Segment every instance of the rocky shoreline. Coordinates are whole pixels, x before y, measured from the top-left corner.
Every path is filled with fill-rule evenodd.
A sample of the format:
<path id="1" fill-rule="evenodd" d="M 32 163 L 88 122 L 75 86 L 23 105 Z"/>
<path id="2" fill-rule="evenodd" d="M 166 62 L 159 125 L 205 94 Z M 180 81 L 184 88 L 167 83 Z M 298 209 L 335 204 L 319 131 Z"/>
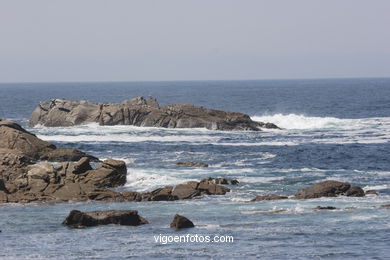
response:
<path id="1" fill-rule="evenodd" d="M 72 126 L 93 123 L 97 123 L 100 125 L 130 125 L 148 127 L 179 128 L 206 128 L 212 130 L 222 130 L 226 131 L 239 130 L 244 130 L 259 131 L 263 128 L 279 129 L 273 123 L 254 122 L 248 115 L 241 113 L 209 109 L 188 104 L 180 104 L 160 106 L 155 98 L 136 97 L 131 99 L 125 100 L 118 104 L 89 102 L 84 100 L 79 101 L 62 99 L 55 99 L 41 103 L 33 112 L 29 120 L 30 126 L 41 125 L 49 127 L 64 126 Z"/>
<path id="2" fill-rule="evenodd" d="M 205 195 L 225 195 L 231 189 L 221 185 L 239 185 L 239 180 L 223 178 L 207 178 L 200 181 L 192 181 L 174 186 L 166 186 L 149 192 L 119 191 L 111 189 L 122 186 L 126 183 L 127 168 L 125 162 L 112 159 L 108 159 L 102 162 L 97 158 L 75 149 L 65 148 L 58 148 L 54 145 L 40 139 L 17 124 L 8 120 L 0 119 L 0 203 L 13 203 L 81 201 L 91 200 L 96 201 L 132 202 L 147 201 L 171 201 L 196 198 Z M 367 194 L 378 195 L 375 191 L 371 190 L 364 192 L 361 187 L 353 186 L 348 183 L 331 180 L 327 180 L 300 190 L 295 194 L 290 196 L 274 194 L 261 194 L 252 199 L 251 202 L 288 199 L 310 199 L 324 197 L 346 196 L 351 197 L 362 197 Z M 179 165 L 194 167 L 207 165 L 197 162 L 179 162 Z M 90 161 L 100 162 L 94 169 L 91 165 Z"/>

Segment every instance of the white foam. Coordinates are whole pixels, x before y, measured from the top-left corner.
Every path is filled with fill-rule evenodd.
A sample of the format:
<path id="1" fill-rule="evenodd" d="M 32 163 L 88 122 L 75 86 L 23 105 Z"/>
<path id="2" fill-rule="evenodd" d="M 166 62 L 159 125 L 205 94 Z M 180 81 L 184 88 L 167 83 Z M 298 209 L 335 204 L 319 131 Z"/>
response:
<path id="1" fill-rule="evenodd" d="M 367 186 L 363 187 L 363 190 L 381 190 L 390 189 L 390 185 L 388 184 L 382 184 L 384 185 L 379 185 Z"/>
<path id="2" fill-rule="evenodd" d="M 179 135 L 161 136 L 153 135 L 145 136 L 129 134 L 115 134 L 95 135 L 91 135 L 38 135 L 38 137 L 46 141 L 69 142 L 125 142 L 129 143 L 136 142 L 179 142 L 202 143 L 208 143 L 217 141 L 221 138 L 208 136 L 190 135 Z"/>
<path id="3" fill-rule="evenodd" d="M 276 114 L 272 115 L 256 116 L 251 117 L 253 121 L 265 122 L 269 122 L 273 123 L 282 128 L 287 129 L 308 129 L 331 128 L 336 128 L 343 127 L 351 125 L 351 123 L 355 124 L 361 121 L 358 120 L 348 119 L 341 119 L 333 117 L 311 117 L 302 115 L 292 114 Z"/>
<path id="4" fill-rule="evenodd" d="M 279 181 L 284 179 L 284 177 L 267 177 L 257 176 L 255 177 L 240 177 L 239 180 L 240 182 L 253 183 L 270 183 L 275 181 Z"/>
<path id="5" fill-rule="evenodd" d="M 143 169 L 129 168 L 128 170 L 126 187 L 131 188 L 131 190 L 140 191 L 152 190 L 153 189 L 169 185 L 175 185 L 183 183 L 189 181 L 196 180 L 184 177 L 186 176 L 180 176 L 180 174 L 173 174 L 172 171 L 167 171 L 156 169 Z"/>

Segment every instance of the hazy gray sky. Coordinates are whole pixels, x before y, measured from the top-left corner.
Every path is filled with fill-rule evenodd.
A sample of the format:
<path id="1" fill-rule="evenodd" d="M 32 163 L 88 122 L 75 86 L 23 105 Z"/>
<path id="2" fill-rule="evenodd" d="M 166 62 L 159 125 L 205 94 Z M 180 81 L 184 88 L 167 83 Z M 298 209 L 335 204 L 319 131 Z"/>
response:
<path id="1" fill-rule="evenodd" d="M 252 0 L 154 0 L 110 0 L 8 0 L 0 0 L 0 82 L 107 81 L 170 80 L 249 79 L 282 78 L 365 77 L 390 77 L 390 0 Z"/>

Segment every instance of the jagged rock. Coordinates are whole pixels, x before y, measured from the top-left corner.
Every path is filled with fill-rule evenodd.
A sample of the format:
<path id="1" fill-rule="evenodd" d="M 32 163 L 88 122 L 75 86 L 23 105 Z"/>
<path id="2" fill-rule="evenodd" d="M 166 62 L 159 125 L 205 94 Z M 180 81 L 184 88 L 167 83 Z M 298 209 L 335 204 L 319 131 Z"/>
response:
<path id="1" fill-rule="evenodd" d="M 333 210 L 338 209 L 336 207 L 332 206 L 318 206 L 314 209 L 321 210 Z"/>
<path id="2" fill-rule="evenodd" d="M 257 196 L 253 199 L 250 201 L 259 201 L 272 200 L 276 200 L 289 199 L 287 198 L 289 197 L 275 194 L 269 194 L 267 195 L 259 195 Z"/>
<path id="3" fill-rule="evenodd" d="M 151 127 L 178 128 L 205 128 L 213 130 L 247 130 L 258 131 L 262 128 L 278 128 L 274 124 L 270 123 L 254 122 L 247 114 L 208 109 L 187 104 L 183 104 L 171 105 L 160 107 L 154 98 L 146 99 L 142 97 L 135 98 L 126 100 L 118 104 L 98 103 L 83 101 L 79 101 L 60 99 L 56 99 L 42 103 L 34 110 L 30 118 L 30 125 L 33 126 L 40 124 L 46 126 L 71 126 L 96 122 L 102 125 L 129 125 Z"/>
<path id="4" fill-rule="evenodd" d="M 99 161 L 98 158 L 88 155 L 85 153 L 81 151 L 71 148 L 56 148 L 58 149 L 51 150 L 43 153 L 40 157 L 41 160 L 45 160 L 53 162 L 59 162 L 74 161 L 78 161 L 82 158 L 84 157 L 88 157 L 91 161 Z"/>
<path id="5" fill-rule="evenodd" d="M 365 195 L 377 195 L 378 196 L 379 195 L 377 191 L 373 190 L 367 190 L 366 192 L 365 190 Z"/>
<path id="6" fill-rule="evenodd" d="M 30 143 L 25 145 L 19 140 L 18 147 L 27 147 L 36 143 L 38 147 L 33 147 L 34 153 L 21 149 L 0 148 L 0 203 L 12 202 L 21 203 L 27 203 L 35 201 L 84 201 L 89 200 L 120 201 L 150 201 L 188 199 L 202 195 L 222 195 L 231 190 L 227 188 L 206 180 L 199 182 L 190 182 L 173 187 L 169 186 L 155 190 L 151 192 L 141 193 L 128 191 L 122 192 L 114 191 L 107 188 L 125 185 L 127 172 L 125 162 L 112 159 L 107 159 L 94 169 L 90 165 L 91 157 L 82 157 L 77 161 L 71 161 L 50 163 L 48 162 L 34 163 L 34 159 L 38 157 L 46 158 L 75 159 L 85 153 L 70 149 L 61 149 L 54 157 L 50 155 L 56 148 L 30 134 L 18 125 L 6 120 L 2 120 L 1 128 L 7 137 L 9 131 L 19 131 L 24 135 L 16 134 L 12 137 L 16 137 L 25 135 L 32 140 L 25 139 L 24 142 Z M 0 139 L 10 147 L 15 147 L 8 144 L 8 137 Z M 146 102 L 145 106 L 158 106 L 155 104 Z M 70 154 L 76 154 L 76 157 L 66 157 Z M 42 148 L 42 153 L 37 151 Z"/>
<path id="7" fill-rule="evenodd" d="M 180 184 L 173 188 L 171 195 L 178 198 L 179 199 L 190 199 L 201 195 L 201 191 L 197 189 L 198 185 L 199 184 L 194 182 L 194 185 L 191 184 L 193 183 Z"/>
<path id="8" fill-rule="evenodd" d="M 341 195 L 352 196 L 356 197 L 357 196 L 365 196 L 363 191 L 360 187 L 352 186 L 348 183 L 340 182 L 332 180 L 327 180 L 329 181 L 324 181 L 316 184 L 304 189 L 299 190 L 295 195 L 295 198 L 300 199 L 307 199 L 323 197 L 335 197 Z"/>
<path id="9" fill-rule="evenodd" d="M 143 194 L 142 196 L 142 200 L 155 201 L 170 201 L 177 200 L 180 198 L 176 195 L 174 195 L 172 194 L 173 188 L 172 186 L 165 186 L 165 187 L 157 189 L 149 193 Z"/>
<path id="10" fill-rule="evenodd" d="M 204 163 L 196 162 L 178 162 L 175 164 L 179 166 L 190 167 L 208 167 L 209 165 Z"/>
<path id="11" fill-rule="evenodd" d="M 171 228 L 179 229 L 186 228 L 190 228 L 194 227 L 194 225 L 192 221 L 185 217 L 180 215 L 176 214 L 171 224 L 170 225 Z"/>
<path id="12" fill-rule="evenodd" d="M 111 210 L 101 211 L 83 212 L 76 210 L 72 210 L 68 216 L 64 221 L 63 224 L 72 227 L 79 228 L 95 226 L 112 224 L 132 226 L 136 226 L 144 224 L 148 224 L 147 220 L 138 215 L 138 212 L 134 210 Z"/>
<path id="13" fill-rule="evenodd" d="M 225 178 L 221 178 L 223 177 L 215 178 L 209 177 L 202 180 L 203 181 L 207 181 L 211 182 L 215 184 L 232 185 L 238 185 L 239 183 L 239 181 L 235 179 Z"/>
<path id="14" fill-rule="evenodd" d="M 126 179 L 127 171 L 125 162 L 117 160 L 111 159 L 107 159 L 98 167 L 96 169 L 87 171 L 84 178 L 82 180 L 87 183 L 92 183 L 98 187 L 116 187 L 124 185 L 126 183 Z"/>

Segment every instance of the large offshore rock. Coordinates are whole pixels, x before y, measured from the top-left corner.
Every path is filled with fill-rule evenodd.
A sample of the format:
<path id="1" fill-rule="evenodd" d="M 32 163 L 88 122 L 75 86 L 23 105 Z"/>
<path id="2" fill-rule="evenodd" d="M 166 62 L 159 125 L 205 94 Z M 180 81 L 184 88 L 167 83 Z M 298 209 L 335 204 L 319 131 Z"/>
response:
<path id="1" fill-rule="evenodd" d="M 148 224 L 147 220 L 138 215 L 138 212 L 134 210 L 109 210 L 101 211 L 83 212 L 76 210 L 72 210 L 68 216 L 64 221 L 63 224 L 72 227 L 79 228 L 95 226 L 112 224 L 132 226 L 136 226 L 144 224 Z"/>
<path id="2" fill-rule="evenodd" d="M 30 118 L 30 125 L 33 126 L 40 124 L 46 126 L 71 126 L 92 123 L 98 123 L 101 125 L 129 125 L 149 127 L 180 128 L 205 128 L 213 130 L 249 130 L 258 131 L 262 128 L 279 128 L 271 123 L 265 123 L 252 121 L 248 115 L 240 113 L 208 109 L 188 104 L 179 104 L 160 107 L 154 98 L 146 99 L 142 97 L 131 98 L 118 104 L 100 103 L 60 99 L 56 99 L 42 103 L 34 110 Z"/>

